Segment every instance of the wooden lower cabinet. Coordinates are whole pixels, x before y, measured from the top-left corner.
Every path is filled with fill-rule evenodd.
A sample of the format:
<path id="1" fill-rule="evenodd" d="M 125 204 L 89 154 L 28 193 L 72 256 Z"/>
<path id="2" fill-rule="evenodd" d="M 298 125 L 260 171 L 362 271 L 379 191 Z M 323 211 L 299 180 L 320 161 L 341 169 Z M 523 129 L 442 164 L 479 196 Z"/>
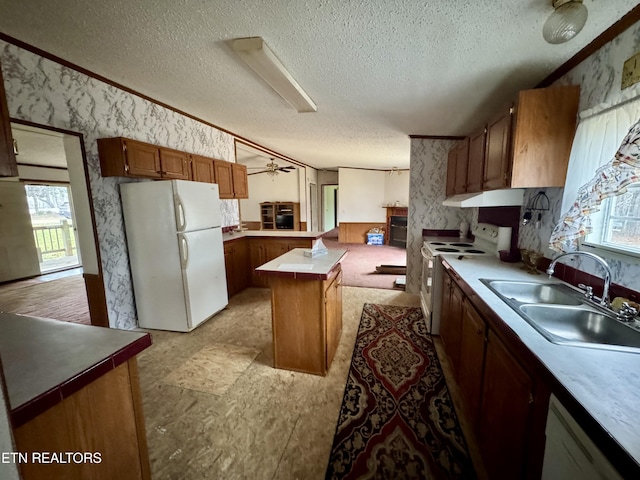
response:
<path id="1" fill-rule="evenodd" d="M 225 242 L 224 245 L 225 267 L 226 273 L 228 296 L 231 297 L 240 292 L 249 286 L 249 270 L 248 243 L 246 238 L 239 238 L 241 239 Z"/>
<path id="2" fill-rule="evenodd" d="M 473 428 L 477 430 L 482 394 L 486 338 L 486 324 L 471 303 L 465 298 L 462 309 L 461 336 L 457 378 L 460 389 L 465 399 L 468 411 Z"/>
<path id="3" fill-rule="evenodd" d="M 440 337 L 449 358 L 452 367 L 455 372 L 459 371 L 460 348 L 462 325 L 462 307 L 463 295 L 460 289 L 446 272 L 443 276 L 444 281 L 442 293 L 442 303 L 440 333 Z"/>
<path id="4" fill-rule="evenodd" d="M 108 479 L 151 479 L 136 359 L 132 358 L 89 384 L 38 416 L 13 430 L 17 451 L 27 453 L 29 462 L 19 464 L 21 476 L 24 480 L 57 479 L 63 480 Z M 90 454 L 91 461 L 76 463 L 73 459 L 80 460 L 77 456 L 66 463 L 40 463 L 32 461 L 33 456 L 44 452 L 54 453 L 77 452 Z"/>
<path id="5" fill-rule="evenodd" d="M 307 280 L 276 276 L 270 277 L 272 300 L 272 322 L 274 353 L 274 366 L 278 368 L 325 376 L 329 369 L 339 343 L 342 329 L 342 271 L 339 263 L 326 280 Z"/>
<path id="6" fill-rule="evenodd" d="M 501 331 L 495 323 L 499 320 L 481 315 L 472 302 L 472 298 L 465 295 L 453 272 L 445 266 L 442 301 L 440 338 L 451 364 L 471 424 L 476 436 L 485 467 L 490 478 L 527 479 L 539 479 L 541 474 L 545 437 L 544 431 L 550 393 L 548 386 L 542 381 L 531 358 L 515 344 L 509 343 L 495 331 Z"/>
<path id="7" fill-rule="evenodd" d="M 481 413 L 479 423 L 478 438 L 482 456 L 490 478 L 508 478 L 512 479 L 525 478 L 526 474 L 525 469 L 528 451 L 534 400 L 534 382 L 531 376 L 520 364 L 493 332 L 489 330 L 483 381 Z"/>
<path id="8" fill-rule="evenodd" d="M 260 266 L 295 248 L 311 248 L 314 240 L 310 238 L 299 239 L 293 238 L 273 238 L 255 237 L 249 239 L 249 257 L 250 279 L 250 285 L 254 287 L 260 287 L 265 288 L 269 287 L 269 277 L 256 275 L 255 268 Z"/>

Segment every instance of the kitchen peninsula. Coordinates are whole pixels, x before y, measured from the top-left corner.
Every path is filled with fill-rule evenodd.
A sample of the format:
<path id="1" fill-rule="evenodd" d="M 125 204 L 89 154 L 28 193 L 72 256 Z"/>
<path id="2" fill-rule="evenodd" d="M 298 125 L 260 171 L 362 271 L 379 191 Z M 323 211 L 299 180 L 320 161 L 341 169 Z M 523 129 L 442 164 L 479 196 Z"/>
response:
<path id="1" fill-rule="evenodd" d="M 18 462 L 22 479 L 60 479 L 113 478 L 149 479 L 150 471 L 136 359 L 137 354 L 152 344 L 149 333 L 118 330 L 5 313 L 0 313 L 0 350 L 8 397 L 9 412 L 17 451 L 25 455 L 26 461 Z M 52 453 L 65 457 L 54 460 Z M 44 461 L 38 459 L 48 454 Z"/>
<path id="2" fill-rule="evenodd" d="M 342 272 L 340 262 L 346 254 L 346 250 L 329 250 L 326 254 L 313 257 L 305 256 L 305 249 L 296 248 L 257 268 L 254 273 L 267 279 L 271 288 L 273 342 L 274 350 L 274 367 L 324 376 L 328 372 L 340 340 L 342 329 Z"/>

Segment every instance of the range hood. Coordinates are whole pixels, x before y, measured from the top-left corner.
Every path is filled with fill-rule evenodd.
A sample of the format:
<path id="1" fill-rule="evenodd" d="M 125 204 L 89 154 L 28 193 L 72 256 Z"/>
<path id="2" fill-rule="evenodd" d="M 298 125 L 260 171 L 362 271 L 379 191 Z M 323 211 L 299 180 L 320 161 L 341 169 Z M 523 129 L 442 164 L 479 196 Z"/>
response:
<path id="1" fill-rule="evenodd" d="M 484 207 L 507 206 L 522 206 L 525 189 L 504 189 L 502 190 L 492 190 L 483 192 L 460 194 L 449 197 L 443 201 L 443 206 L 464 207 Z"/>

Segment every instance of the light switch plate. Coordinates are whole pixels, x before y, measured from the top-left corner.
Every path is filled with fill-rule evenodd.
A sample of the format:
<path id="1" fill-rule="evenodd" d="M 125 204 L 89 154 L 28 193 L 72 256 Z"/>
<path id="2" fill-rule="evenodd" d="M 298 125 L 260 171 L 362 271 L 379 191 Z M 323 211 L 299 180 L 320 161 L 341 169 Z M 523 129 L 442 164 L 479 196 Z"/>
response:
<path id="1" fill-rule="evenodd" d="M 640 52 L 624 62 L 622 74 L 622 78 L 621 89 L 623 90 L 639 82 L 640 82 Z"/>

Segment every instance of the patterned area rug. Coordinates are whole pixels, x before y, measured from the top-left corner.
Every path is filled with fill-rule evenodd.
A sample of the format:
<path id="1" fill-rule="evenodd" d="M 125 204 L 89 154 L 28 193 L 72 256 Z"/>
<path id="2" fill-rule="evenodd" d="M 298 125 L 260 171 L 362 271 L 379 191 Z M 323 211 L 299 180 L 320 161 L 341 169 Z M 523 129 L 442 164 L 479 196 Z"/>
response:
<path id="1" fill-rule="evenodd" d="M 370 304 L 365 304 L 362 315 L 326 475 L 326 479 L 443 479 L 447 478 L 472 479 L 476 477 L 432 341 L 427 331 L 420 308 Z"/>

